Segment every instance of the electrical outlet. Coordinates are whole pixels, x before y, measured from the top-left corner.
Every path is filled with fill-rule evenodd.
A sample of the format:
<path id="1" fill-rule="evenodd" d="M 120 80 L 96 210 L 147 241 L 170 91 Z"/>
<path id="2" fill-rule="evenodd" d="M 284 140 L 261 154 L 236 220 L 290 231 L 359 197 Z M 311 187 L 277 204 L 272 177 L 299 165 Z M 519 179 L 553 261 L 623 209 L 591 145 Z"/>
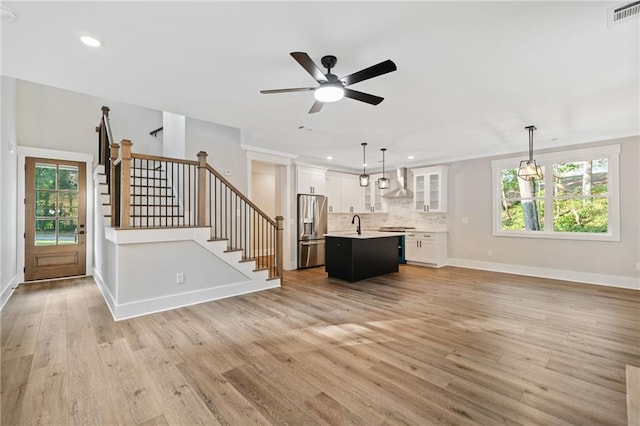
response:
<path id="1" fill-rule="evenodd" d="M 490 248 L 487 252 L 488 257 L 489 256 L 493 256 L 493 252 Z"/>
<path id="2" fill-rule="evenodd" d="M 185 279 L 184 278 L 184 273 L 177 273 L 176 276 L 176 283 L 181 284 L 179 283 L 184 283 Z"/>
<path id="3" fill-rule="evenodd" d="M 461 220 L 462 224 L 467 224 L 469 223 L 469 219 L 467 217 L 463 217 Z"/>
<path id="4" fill-rule="evenodd" d="M 637 262 L 636 267 L 637 270 L 640 271 L 640 262 Z"/>

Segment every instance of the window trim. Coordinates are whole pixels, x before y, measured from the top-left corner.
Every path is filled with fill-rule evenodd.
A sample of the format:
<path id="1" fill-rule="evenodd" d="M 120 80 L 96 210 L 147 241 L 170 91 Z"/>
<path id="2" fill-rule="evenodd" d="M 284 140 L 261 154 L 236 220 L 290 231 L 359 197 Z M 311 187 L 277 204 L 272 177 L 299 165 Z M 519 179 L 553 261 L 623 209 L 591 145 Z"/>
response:
<path id="1" fill-rule="evenodd" d="M 501 204 L 501 173 L 503 169 L 517 168 L 522 156 L 491 160 L 492 174 L 492 228 L 494 236 L 532 238 L 607 241 L 620 241 L 620 195 L 619 168 L 620 144 L 613 144 L 598 147 L 586 148 L 544 153 L 535 155 L 536 162 L 545 168 L 544 178 L 545 182 L 545 208 L 553 205 L 552 167 L 554 163 L 573 162 L 591 160 L 599 158 L 607 158 L 608 162 L 608 232 L 604 233 L 559 232 L 553 231 L 553 226 L 548 227 L 546 222 L 543 231 L 515 231 L 502 229 Z M 545 210 L 545 220 L 553 220 L 552 216 L 548 217 Z"/>

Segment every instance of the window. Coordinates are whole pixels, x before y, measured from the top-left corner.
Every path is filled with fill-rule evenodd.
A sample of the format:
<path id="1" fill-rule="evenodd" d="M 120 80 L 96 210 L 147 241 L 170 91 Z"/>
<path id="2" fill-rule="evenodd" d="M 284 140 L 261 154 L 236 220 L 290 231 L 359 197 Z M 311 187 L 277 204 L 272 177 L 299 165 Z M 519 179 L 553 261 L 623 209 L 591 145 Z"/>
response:
<path id="1" fill-rule="evenodd" d="M 493 177 L 493 225 L 494 235 L 545 238 L 585 239 L 619 241 L 619 185 L 618 170 L 620 145 L 610 145 L 602 147 L 582 149 L 545 154 L 534 155 L 535 159 L 542 169 L 544 178 L 542 180 L 526 181 L 516 177 L 520 158 L 501 159 L 492 161 Z"/>

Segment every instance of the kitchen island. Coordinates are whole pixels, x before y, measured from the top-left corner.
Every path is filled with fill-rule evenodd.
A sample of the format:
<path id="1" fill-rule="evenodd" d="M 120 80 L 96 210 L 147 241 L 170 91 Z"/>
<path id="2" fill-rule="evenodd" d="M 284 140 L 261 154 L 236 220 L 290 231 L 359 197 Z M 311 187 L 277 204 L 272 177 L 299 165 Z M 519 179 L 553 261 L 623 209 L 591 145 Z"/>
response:
<path id="1" fill-rule="evenodd" d="M 359 234 L 355 233 L 333 233 L 325 234 L 326 248 L 325 269 L 329 277 L 353 282 L 398 271 L 398 238 L 403 236 L 403 233 L 389 232 L 366 232 Z"/>

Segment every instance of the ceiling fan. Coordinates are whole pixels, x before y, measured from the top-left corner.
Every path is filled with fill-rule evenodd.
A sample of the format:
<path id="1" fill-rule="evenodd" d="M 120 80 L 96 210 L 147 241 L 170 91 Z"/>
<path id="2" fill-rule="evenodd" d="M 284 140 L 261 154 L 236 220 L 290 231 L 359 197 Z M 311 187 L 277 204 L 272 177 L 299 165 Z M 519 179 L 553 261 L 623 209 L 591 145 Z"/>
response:
<path id="1" fill-rule="evenodd" d="M 260 93 L 267 94 L 293 92 L 314 91 L 315 101 L 308 113 L 316 113 L 320 111 L 324 105 L 324 103 L 337 101 L 345 97 L 368 103 L 373 105 L 377 105 L 382 102 L 384 98 L 354 90 L 347 88 L 347 86 L 394 71 L 398 68 L 392 60 L 387 60 L 349 75 L 341 78 L 331 73 L 331 69 L 336 65 L 337 59 L 334 55 L 323 56 L 321 60 L 322 65 L 327 69 L 327 74 L 323 73 L 306 52 L 291 52 L 290 55 L 319 83 L 319 87 L 311 87 L 267 90 L 261 90 Z"/>

